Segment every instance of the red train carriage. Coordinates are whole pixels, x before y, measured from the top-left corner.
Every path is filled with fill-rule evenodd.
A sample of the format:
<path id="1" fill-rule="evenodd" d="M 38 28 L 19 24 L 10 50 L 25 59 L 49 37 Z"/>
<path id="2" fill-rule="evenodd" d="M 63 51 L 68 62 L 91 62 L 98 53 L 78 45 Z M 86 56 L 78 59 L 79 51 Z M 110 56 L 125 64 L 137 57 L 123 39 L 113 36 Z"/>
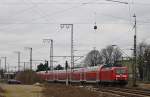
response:
<path id="1" fill-rule="evenodd" d="M 53 71 L 44 72 L 46 71 L 37 72 L 38 75 L 43 79 L 49 81 L 65 82 L 67 78 L 71 82 L 77 82 L 94 83 L 121 83 L 126 84 L 128 80 L 128 74 L 127 67 L 109 67 L 105 65 L 101 65 L 99 66 L 87 67 L 83 68 L 73 69 L 72 71 L 70 70 L 55 70 L 52 72 Z"/>

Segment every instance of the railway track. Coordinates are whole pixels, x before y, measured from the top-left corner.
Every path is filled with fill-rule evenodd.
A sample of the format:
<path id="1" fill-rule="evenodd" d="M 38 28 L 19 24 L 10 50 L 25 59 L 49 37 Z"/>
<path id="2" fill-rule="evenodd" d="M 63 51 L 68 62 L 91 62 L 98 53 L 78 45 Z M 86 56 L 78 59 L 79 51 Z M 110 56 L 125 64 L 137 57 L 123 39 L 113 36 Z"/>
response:
<path id="1" fill-rule="evenodd" d="M 119 95 L 125 97 L 150 97 L 150 90 L 141 89 L 131 88 L 124 88 L 112 87 L 108 87 L 98 88 L 91 86 L 87 86 L 86 88 L 90 89 L 88 90 L 99 92 L 100 91 L 101 92 L 114 94 Z"/>
<path id="2" fill-rule="evenodd" d="M 107 88 L 102 88 L 98 89 L 98 91 L 107 92 L 120 95 L 127 97 L 150 97 L 150 91 L 146 91 L 141 89 L 142 90 L 138 90 L 131 88 L 132 89 L 128 88 L 117 88 L 109 87 L 105 87 Z"/>

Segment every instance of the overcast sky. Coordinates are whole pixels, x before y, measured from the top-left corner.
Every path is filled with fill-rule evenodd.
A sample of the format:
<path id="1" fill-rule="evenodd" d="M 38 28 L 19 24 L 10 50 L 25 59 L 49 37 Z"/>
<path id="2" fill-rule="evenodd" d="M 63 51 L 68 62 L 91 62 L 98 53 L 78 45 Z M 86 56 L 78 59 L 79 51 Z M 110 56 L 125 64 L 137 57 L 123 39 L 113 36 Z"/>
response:
<path id="1" fill-rule="evenodd" d="M 149 43 L 150 41 L 149 37 L 150 37 L 149 29 L 150 23 L 150 0 L 119 0 L 123 2 L 127 2 L 130 4 L 121 4 L 116 2 L 112 2 L 104 0 L 0 0 L 0 56 L 7 56 L 7 63 L 11 65 L 12 68 L 17 65 L 17 54 L 13 51 L 21 51 L 21 61 L 29 61 L 29 50 L 25 50 L 24 47 L 33 47 L 33 59 L 37 60 L 42 59 L 48 59 L 49 55 L 49 45 L 44 43 L 43 43 L 42 39 L 49 38 L 54 40 L 54 55 L 70 55 L 70 29 L 61 29 L 60 24 L 70 23 L 74 25 L 74 49 L 77 50 L 74 55 L 78 55 L 85 56 L 94 46 L 98 50 L 100 50 L 108 45 L 115 44 L 119 46 L 124 51 L 130 55 L 131 51 L 127 49 L 133 48 L 133 38 L 134 32 L 133 28 L 134 22 L 133 14 L 135 13 L 137 17 L 137 31 L 138 43 L 142 41 Z M 62 58 L 58 58 L 54 60 L 59 62 L 54 64 L 64 64 L 65 60 L 71 61 L 68 59 Z M 95 21 L 98 28 L 95 32 L 93 28 Z M 2 58 L 2 65 L 4 65 L 4 61 Z M 33 62 L 34 64 L 38 64 L 40 62 Z"/>

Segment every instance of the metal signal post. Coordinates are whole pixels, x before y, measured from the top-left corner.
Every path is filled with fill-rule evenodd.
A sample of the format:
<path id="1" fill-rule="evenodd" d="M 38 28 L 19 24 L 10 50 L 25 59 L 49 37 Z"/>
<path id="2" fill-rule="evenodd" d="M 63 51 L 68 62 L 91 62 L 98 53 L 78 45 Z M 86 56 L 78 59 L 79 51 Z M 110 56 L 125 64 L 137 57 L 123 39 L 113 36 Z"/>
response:
<path id="1" fill-rule="evenodd" d="M 137 28 L 136 15 L 134 13 L 134 16 L 133 16 L 135 20 L 134 23 L 135 21 L 134 27 L 135 31 L 134 38 L 134 63 L 132 68 L 133 70 L 133 86 L 136 86 L 136 72 L 137 58 L 137 48 L 136 50 L 137 46 L 137 37 L 136 36 L 137 32 Z"/>

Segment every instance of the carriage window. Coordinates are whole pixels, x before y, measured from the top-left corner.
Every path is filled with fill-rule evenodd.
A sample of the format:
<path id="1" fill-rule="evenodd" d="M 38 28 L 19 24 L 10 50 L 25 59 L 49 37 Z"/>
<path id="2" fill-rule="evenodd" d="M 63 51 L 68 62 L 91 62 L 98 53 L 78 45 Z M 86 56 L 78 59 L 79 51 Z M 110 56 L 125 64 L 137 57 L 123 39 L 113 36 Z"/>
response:
<path id="1" fill-rule="evenodd" d="M 116 74 L 125 74 L 126 72 L 126 70 L 122 69 L 116 69 Z"/>

